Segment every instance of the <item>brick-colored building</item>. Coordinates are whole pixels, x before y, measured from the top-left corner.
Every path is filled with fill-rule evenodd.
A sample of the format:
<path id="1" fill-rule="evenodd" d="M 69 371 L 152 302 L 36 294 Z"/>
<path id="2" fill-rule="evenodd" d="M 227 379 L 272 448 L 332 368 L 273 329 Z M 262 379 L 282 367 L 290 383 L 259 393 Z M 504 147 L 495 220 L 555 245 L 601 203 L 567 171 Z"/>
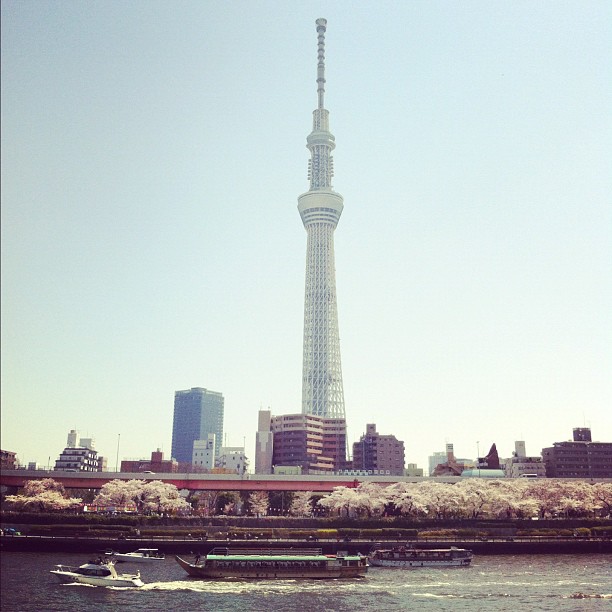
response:
<path id="1" fill-rule="evenodd" d="M 591 438 L 591 432 L 589 428 L 574 428 L 572 441 L 555 442 L 552 447 L 542 449 L 542 456 L 546 469 L 546 476 L 550 478 L 612 478 L 612 442 L 593 442 Z"/>
<path id="2" fill-rule="evenodd" d="M 174 473 L 178 472 L 178 463 L 175 459 L 164 460 L 164 454 L 159 448 L 157 450 L 151 453 L 151 459 L 123 460 L 121 463 L 121 472 L 142 472 L 165 473 Z"/>
<path id="3" fill-rule="evenodd" d="M 403 441 L 399 441 L 394 435 L 384 435 L 377 433 L 375 424 L 366 424 L 366 434 L 361 436 L 360 441 L 353 443 L 353 457 L 352 466 L 354 470 L 365 470 L 381 474 L 397 475 L 402 476 L 404 472 L 405 451 Z"/>
<path id="4" fill-rule="evenodd" d="M 273 455 L 272 462 L 273 466 L 298 466 L 302 469 L 302 473 L 329 473 L 346 469 L 346 421 L 342 419 L 334 419 L 305 414 L 294 414 L 271 417 L 270 426 L 273 436 Z"/>
<path id="5" fill-rule="evenodd" d="M 0 450 L 1 469 L 6 470 L 13 469 L 17 469 L 17 464 L 16 453 L 11 451 Z"/>

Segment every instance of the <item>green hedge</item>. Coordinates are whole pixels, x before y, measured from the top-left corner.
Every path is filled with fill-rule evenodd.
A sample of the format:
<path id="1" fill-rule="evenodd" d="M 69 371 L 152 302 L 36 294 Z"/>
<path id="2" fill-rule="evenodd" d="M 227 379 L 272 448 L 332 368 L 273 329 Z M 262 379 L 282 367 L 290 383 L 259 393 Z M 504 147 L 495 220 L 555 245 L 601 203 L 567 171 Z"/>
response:
<path id="1" fill-rule="evenodd" d="M 596 526 L 590 528 L 591 534 L 594 537 L 612 537 L 612 527 Z"/>
<path id="2" fill-rule="evenodd" d="M 130 535 L 132 529 L 119 527 L 91 528 L 80 525 L 30 525 L 24 533 L 27 535 L 52 536 L 61 537 L 94 537 L 117 538 L 121 535 L 125 536 Z"/>
<path id="3" fill-rule="evenodd" d="M 317 537 L 323 539 L 327 539 L 336 538 L 338 535 L 338 530 L 336 529 L 318 529 L 317 532 Z"/>
<path id="4" fill-rule="evenodd" d="M 518 536 L 530 536 L 553 537 L 560 537 L 558 536 L 568 537 L 572 536 L 575 530 L 571 529 L 565 529 L 561 528 L 557 529 L 551 528 L 536 528 L 532 529 L 520 529 L 516 532 Z"/>
<path id="5" fill-rule="evenodd" d="M 127 515 L 106 515 L 90 513 L 82 514 L 51 512 L 46 513 L 2 511 L 2 526 L 20 526 L 23 533 L 28 533 L 27 525 L 78 525 L 98 529 L 133 528 L 148 529 L 161 528 L 187 534 L 196 531 L 208 532 L 210 538 L 214 532 L 259 533 L 265 530 L 278 534 L 293 532 L 298 537 L 311 532 L 320 538 L 337 538 L 339 533 L 349 537 L 379 538 L 384 536 L 408 539 L 415 530 L 420 531 L 454 529 L 466 535 L 477 533 L 494 534 L 496 530 L 518 530 L 516 534 L 498 534 L 503 535 L 525 535 L 534 534 L 547 535 L 542 529 L 549 529 L 552 536 L 562 530 L 572 531 L 579 528 L 590 528 L 593 535 L 608 537 L 612 532 L 612 519 L 564 519 L 495 521 L 490 519 L 483 521 L 474 519 L 450 520 L 422 519 L 418 520 L 399 517 L 384 517 L 355 519 L 343 517 L 308 518 L 286 517 L 239 517 L 225 516 L 203 517 L 170 517 Z"/>
<path id="6" fill-rule="evenodd" d="M 196 539 L 208 537 L 207 531 L 202 529 L 176 528 L 158 528 L 154 529 L 150 528 L 141 528 L 139 530 L 141 538 L 152 537 L 164 537 L 187 538 L 190 536 Z M 218 536 L 226 537 L 225 534 L 216 533 L 211 536 L 215 538 Z"/>

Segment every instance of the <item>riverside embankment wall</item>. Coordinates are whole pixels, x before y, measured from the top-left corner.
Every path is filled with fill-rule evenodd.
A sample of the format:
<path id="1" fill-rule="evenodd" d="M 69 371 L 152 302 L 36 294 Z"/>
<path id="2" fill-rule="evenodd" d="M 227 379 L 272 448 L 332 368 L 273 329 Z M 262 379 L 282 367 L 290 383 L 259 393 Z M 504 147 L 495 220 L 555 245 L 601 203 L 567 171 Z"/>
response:
<path id="1" fill-rule="evenodd" d="M 407 541 L 391 541 L 377 542 L 369 540 L 336 541 L 332 540 L 312 542 L 293 540 L 258 540 L 254 541 L 232 540 L 201 540 L 190 538 L 177 539 L 169 538 L 139 538 L 115 539 L 75 537 L 29 536 L 1 536 L 0 541 L 0 549 L 4 552 L 49 552 L 98 554 L 106 550 L 113 550 L 119 552 L 127 552 L 142 548 L 156 548 L 167 554 L 205 554 L 215 547 L 258 548 L 292 548 L 315 547 L 322 548 L 325 554 L 335 554 L 338 550 L 366 554 L 374 548 L 385 548 L 407 544 Z M 412 540 L 407 545 L 426 548 L 447 548 L 451 546 L 467 548 L 480 555 L 492 555 L 573 554 L 612 553 L 612 540 L 607 538 L 563 539 L 543 538 L 507 539 L 500 538 L 483 540 Z"/>

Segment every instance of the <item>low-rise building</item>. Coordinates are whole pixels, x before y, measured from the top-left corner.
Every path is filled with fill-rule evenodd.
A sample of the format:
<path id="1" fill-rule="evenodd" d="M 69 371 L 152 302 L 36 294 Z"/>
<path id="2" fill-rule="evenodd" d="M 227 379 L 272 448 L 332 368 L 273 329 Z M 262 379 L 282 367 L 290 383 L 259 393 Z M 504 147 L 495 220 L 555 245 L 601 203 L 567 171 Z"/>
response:
<path id="1" fill-rule="evenodd" d="M 533 477 L 540 478 L 546 477 L 546 468 L 541 456 L 526 456 L 526 449 L 524 441 L 515 441 L 515 450 L 511 458 L 505 460 L 505 475 L 510 478 Z"/>
<path id="2" fill-rule="evenodd" d="M 215 467 L 216 445 L 216 437 L 214 433 L 209 433 L 206 439 L 196 440 L 193 443 L 193 449 L 192 464 L 205 470 L 211 470 Z"/>
<path id="3" fill-rule="evenodd" d="M 457 459 L 454 454 L 454 445 L 451 443 L 446 443 L 446 461 L 437 463 L 433 471 L 429 475 L 433 477 L 438 477 L 442 476 L 446 477 L 451 476 L 461 476 L 462 472 L 474 466 L 462 459 Z"/>
<path id="4" fill-rule="evenodd" d="M 434 474 L 436 467 L 441 464 L 447 464 L 449 459 L 448 450 L 448 444 L 447 447 L 447 452 L 437 451 L 428 457 L 428 467 L 429 469 L 428 474 L 431 478 Z M 477 462 L 472 459 L 462 458 L 455 458 L 453 453 L 453 461 L 464 469 L 469 469 L 476 466 Z M 451 450 L 454 445 L 451 444 Z"/>
<path id="5" fill-rule="evenodd" d="M 423 477 L 424 473 L 424 469 L 418 467 L 416 463 L 408 463 L 404 470 L 404 477 Z"/>
<path id="6" fill-rule="evenodd" d="M 60 454 L 59 458 L 55 462 L 54 470 L 59 471 L 106 471 L 107 467 L 107 457 L 98 454 L 98 452 L 95 448 L 95 441 L 92 437 L 84 438 L 80 438 L 77 445 L 78 432 L 75 430 L 70 430 L 67 437 L 66 447 Z"/>
<path id="7" fill-rule="evenodd" d="M 103 471 L 104 465 L 104 458 L 98 455 L 96 450 L 85 447 L 67 447 L 61 452 L 59 457 L 55 462 L 54 471 L 75 471 L 98 472 Z"/>
<path id="8" fill-rule="evenodd" d="M 220 450 L 219 455 L 216 461 L 216 467 L 225 470 L 229 472 L 236 473 L 241 475 L 246 473 L 248 466 L 248 460 L 246 456 L 244 447 L 222 447 Z"/>
<path id="9" fill-rule="evenodd" d="M 436 451 L 428 457 L 428 475 L 432 476 L 436 466 L 447 461 L 447 454 L 442 451 Z"/>
<path id="10" fill-rule="evenodd" d="M 18 464 L 15 452 L 3 450 L 0 450 L 0 467 L 4 470 L 8 470 L 17 469 Z"/>
<path id="11" fill-rule="evenodd" d="M 164 454 L 159 448 L 151 454 L 151 459 L 130 459 L 121 461 L 121 472 L 129 472 L 142 473 L 146 472 L 159 473 L 174 473 L 178 472 L 178 462 L 174 459 L 164 459 Z"/>

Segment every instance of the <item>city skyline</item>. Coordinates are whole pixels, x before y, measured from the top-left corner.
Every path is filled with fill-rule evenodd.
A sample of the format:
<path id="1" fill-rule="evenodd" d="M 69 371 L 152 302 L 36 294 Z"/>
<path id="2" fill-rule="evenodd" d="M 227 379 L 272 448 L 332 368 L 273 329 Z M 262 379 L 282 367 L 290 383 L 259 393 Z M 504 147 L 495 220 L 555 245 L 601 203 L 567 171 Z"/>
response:
<path id="1" fill-rule="evenodd" d="M 342 327 L 342 371 L 350 448 L 370 423 L 405 442 L 406 461 L 426 468 L 428 456 L 453 441 L 457 456 L 469 457 L 495 442 L 501 456 L 510 456 L 516 440 L 525 440 L 530 454 L 570 437 L 572 428 L 590 424 L 594 440 L 612 441 L 612 236 L 610 7 L 604 2 L 514 3 L 294 3 L 263 1 L 252 4 L 205 2 L 126 4 L 114 1 L 76 6 L 69 2 L 2 2 L 2 447 L 25 461 L 55 461 L 71 428 L 96 438 L 96 447 L 112 468 L 120 435 L 120 457 L 148 456 L 158 446 L 170 455 L 174 390 L 202 387 L 223 393 L 229 446 L 246 444 L 252 466 L 259 408 L 282 414 L 301 412 L 303 231 L 295 221 L 295 194 L 304 191 L 304 133 L 313 106 L 313 21 L 324 15 L 330 26 L 327 99 L 342 152 L 335 164 L 347 206 L 335 244 Z"/>

